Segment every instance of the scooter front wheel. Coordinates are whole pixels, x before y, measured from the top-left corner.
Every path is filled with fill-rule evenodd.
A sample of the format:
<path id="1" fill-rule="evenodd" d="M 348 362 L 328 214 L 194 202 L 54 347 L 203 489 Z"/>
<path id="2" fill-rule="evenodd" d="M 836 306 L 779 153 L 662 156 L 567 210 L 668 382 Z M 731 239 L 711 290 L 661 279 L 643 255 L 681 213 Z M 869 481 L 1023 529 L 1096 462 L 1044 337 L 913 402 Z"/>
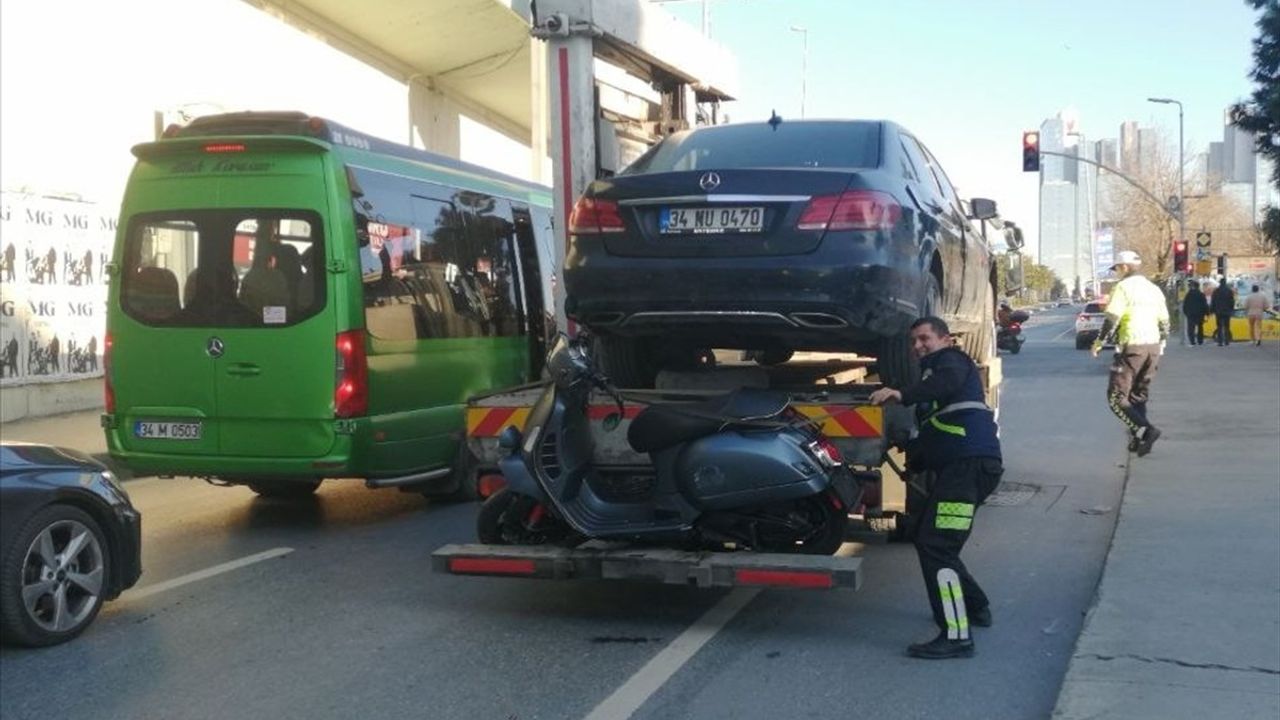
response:
<path id="1" fill-rule="evenodd" d="M 491 496 L 482 504 L 477 519 L 477 533 L 479 541 L 484 544 L 511 545 L 538 545 L 560 542 L 568 536 L 568 529 L 559 519 L 551 515 L 544 506 L 535 499 L 504 488 Z"/>

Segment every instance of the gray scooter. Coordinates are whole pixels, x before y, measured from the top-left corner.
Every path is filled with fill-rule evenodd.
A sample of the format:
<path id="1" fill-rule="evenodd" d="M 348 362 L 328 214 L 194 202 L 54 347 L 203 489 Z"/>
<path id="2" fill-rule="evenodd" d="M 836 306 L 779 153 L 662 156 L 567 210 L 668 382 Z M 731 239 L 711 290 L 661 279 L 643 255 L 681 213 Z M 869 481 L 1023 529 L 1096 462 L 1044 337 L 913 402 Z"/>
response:
<path id="1" fill-rule="evenodd" d="M 486 501 L 477 519 L 480 541 L 489 544 L 574 544 L 590 539 L 627 541 L 686 549 L 748 549 L 753 551 L 833 554 L 844 541 L 849 511 L 861 498 L 860 478 L 842 463 L 838 450 L 805 417 L 790 408 L 787 394 L 745 388 L 697 403 L 651 403 L 632 420 L 626 439 L 636 453 L 647 453 L 653 464 L 639 467 L 607 467 L 594 465 L 588 404 L 593 388 L 610 394 L 623 412 L 623 397 L 595 367 L 588 352 L 588 340 L 560 337 L 547 358 L 551 381 L 531 411 L 522 431 L 510 426 L 499 438 L 503 454 L 499 464 L 507 486 Z"/>

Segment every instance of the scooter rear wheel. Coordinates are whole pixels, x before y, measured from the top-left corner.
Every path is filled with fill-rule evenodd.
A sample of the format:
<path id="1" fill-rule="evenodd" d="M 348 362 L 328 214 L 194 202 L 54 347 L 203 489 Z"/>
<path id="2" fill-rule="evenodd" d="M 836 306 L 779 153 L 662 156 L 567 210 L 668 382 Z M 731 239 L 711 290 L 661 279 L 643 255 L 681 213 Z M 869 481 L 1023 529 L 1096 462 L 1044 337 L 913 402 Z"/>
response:
<path id="1" fill-rule="evenodd" d="M 832 492 L 795 500 L 783 509 L 769 509 L 766 515 L 774 517 L 783 515 L 787 520 L 804 524 L 809 530 L 799 535 L 766 529 L 758 533 L 758 551 L 765 552 L 829 555 L 834 554 L 845 541 L 848 512 L 839 502 Z"/>
<path id="2" fill-rule="evenodd" d="M 484 544 L 509 545 L 539 545 L 563 541 L 569 535 L 566 526 L 557 518 L 553 516 L 535 499 L 504 488 L 491 496 L 482 504 L 477 519 L 477 533 L 479 541 Z"/>

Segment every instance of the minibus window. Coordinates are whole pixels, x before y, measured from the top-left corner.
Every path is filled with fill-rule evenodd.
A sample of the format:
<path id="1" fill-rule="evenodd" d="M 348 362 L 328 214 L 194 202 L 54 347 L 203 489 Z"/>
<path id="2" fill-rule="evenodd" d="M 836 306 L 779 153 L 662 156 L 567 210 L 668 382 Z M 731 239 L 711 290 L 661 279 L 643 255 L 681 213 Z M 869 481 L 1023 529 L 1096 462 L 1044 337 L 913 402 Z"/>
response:
<path id="1" fill-rule="evenodd" d="M 311 212 L 217 210 L 136 217 L 131 225 L 126 252 L 127 269 L 122 281 L 121 300 L 125 313 L 145 324 L 156 326 L 207 326 L 266 327 L 291 325 L 316 314 L 324 305 L 323 251 L 319 217 Z"/>
<path id="2" fill-rule="evenodd" d="M 461 191 L 353 167 L 349 173 L 364 193 L 352 202 L 362 277 L 366 325 L 371 336 L 388 340 L 515 336 L 525 333 L 522 308 L 516 296 L 514 241 L 515 228 L 508 201 L 477 193 Z"/>

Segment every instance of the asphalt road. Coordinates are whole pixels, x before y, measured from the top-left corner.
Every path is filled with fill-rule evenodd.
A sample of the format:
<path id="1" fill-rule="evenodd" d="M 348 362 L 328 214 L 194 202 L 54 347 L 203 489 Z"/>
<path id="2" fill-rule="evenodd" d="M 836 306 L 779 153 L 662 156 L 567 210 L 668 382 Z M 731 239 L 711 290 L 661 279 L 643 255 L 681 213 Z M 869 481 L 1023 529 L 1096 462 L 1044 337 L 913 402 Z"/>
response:
<path id="1" fill-rule="evenodd" d="M 904 645 L 934 634 L 917 562 L 909 545 L 861 547 L 866 578 L 861 591 L 712 591 L 625 583 L 531 581 L 440 576 L 430 573 L 430 551 L 449 542 L 472 542 L 475 505 L 432 505 L 415 495 L 331 481 L 308 503 L 267 501 L 242 488 L 219 488 L 188 479 L 130 481 L 128 489 L 144 516 L 144 568 L 142 583 L 110 605 L 81 639 L 55 649 L 0 651 L 0 716 L 6 718 L 443 718 L 511 720 L 601 718 L 733 718 L 737 720 L 816 717 L 969 718 L 1042 718 L 1050 715 L 1114 528 L 1124 473 L 1124 436 L 1102 400 L 1108 365 L 1073 348 L 1071 308 L 1037 315 L 1024 327 L 1028 340 L 1019 356 L 1005 355 L 1002 423 L 1007 485 L 978 516 L 965 558 L 993 600 L 995 627 L 976 630 L 978 653 L 973 660 L 934 662 L 907 659 Z"/>

